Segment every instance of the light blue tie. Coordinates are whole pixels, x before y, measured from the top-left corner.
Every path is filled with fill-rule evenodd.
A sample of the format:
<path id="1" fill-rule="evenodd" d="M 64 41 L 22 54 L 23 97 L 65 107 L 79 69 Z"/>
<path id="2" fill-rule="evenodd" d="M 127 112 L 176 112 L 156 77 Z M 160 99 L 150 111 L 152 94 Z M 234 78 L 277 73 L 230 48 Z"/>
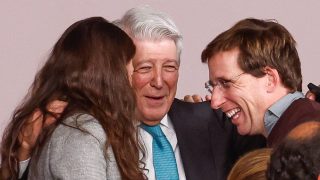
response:
<path id="1" fill-rule="evenodd" d="M 178 180 L 179 178 L 175 156 L 172 148 L 169 142 L 164 134 L 161 129 L 159 124 L 155 126 L 149 126 L 141 123 L 141 127 L 150 134 L 153 138 L 152 144 L 153 150 L 153 163 L 155 170 L 156 179 L 159 180 Z"/>

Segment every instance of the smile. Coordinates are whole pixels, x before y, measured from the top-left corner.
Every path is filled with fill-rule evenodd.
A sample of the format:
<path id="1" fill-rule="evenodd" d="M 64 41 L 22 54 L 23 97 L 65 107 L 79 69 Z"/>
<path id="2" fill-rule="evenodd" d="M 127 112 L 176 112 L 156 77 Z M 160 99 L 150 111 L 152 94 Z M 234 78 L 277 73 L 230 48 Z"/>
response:
<path id="1" fill-rule="evenodd" d="M 146 96 L 147 98 L 156 99 L 154 100 L 159 100 L 165 97 L 163 96 Z"/>
<path id="2" fill-rule="evenodd" d="M 231 118 L 235 116 L 237 113 L 241 111 L 240 108 L 236 108 L 234 109 L 233 109 L 227 112 L 225 112 L 227 116 L 227 117 Z"/>
<path id="3" fill-rule="evenodd" d="M 147 104 L 151 107 L 155 107 L 162 106 L 165 101 L 165 96 L 145 96 Z"/>

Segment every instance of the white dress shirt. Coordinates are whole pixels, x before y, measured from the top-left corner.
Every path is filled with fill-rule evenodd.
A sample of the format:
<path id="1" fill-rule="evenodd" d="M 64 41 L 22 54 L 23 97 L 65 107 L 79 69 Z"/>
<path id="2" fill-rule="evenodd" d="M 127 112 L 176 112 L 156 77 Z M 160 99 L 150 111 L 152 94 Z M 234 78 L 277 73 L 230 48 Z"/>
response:
<path id="1" fill-rule="evenodd" d="M 169 117 L 167 115 L 160 121 L 160 126 L 162 130 L 172 147 L 175 155 L 178 170 L 179 176 L 179 180 L 184 180 L 186 179 L 184 170 L 180 153 L 179 148 L 177 142 L 177 138 L 171 121 Z M 156 179 L 155 174 L 155 172 L 153 164 L 153 160 L 152 145 L 153 137 L 147 132 L 143 129 L 139 127 L 140 139 L 143 144 L 146 152 L 145 151 L 145 156 L 143 160 L 144 161 L 146 165 L 146 169 L 144 172 L 146 176 L 147 176 L 149 180 L 154 180 Z"/>

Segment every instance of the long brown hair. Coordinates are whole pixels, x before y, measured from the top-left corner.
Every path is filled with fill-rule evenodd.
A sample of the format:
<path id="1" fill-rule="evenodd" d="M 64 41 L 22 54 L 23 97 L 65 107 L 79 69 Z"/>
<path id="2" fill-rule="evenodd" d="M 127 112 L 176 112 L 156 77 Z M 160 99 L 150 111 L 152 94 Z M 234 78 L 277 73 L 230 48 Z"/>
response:
<path id="1" fill-rule="evenodd" d="M 38 139 L 38 143 L 33 150 L 34 155 L 38 155 L 44 143 L 53 131 L 57 125 L 62 123 L 62 120 L 76 112 L 83 112 L 92 115 L 99 121 L 106 133 L 108 141 L 107 140 L 106 148 L 112 147 L 121 175 L 123 179 L 142 179 L 143 175 L 139 165 L 139 151 L 140 147 L 138 141 L 134 118 L 135 98 L 134 93 L 130 85 L 127 74 L 126 65 L 134 55 L 135 51 L 135 47 L 132 41 L 127 34 L 117 27 L 100 17 L 93 17 L 76 22 L 70 26 L 62 35 L 54 47 L 48 59 L 42 68 L 37 74 L 28 94 L 22 104 L 15 111 L 11 121 L 5 131 L 2 142 L 1 151 L 1 167 L 2 165 L 1 179 L 17 179 L 19 168 L 19 161 L 17 157 L 20 144 L 18 139 L 19 133 L 36 108 L 39 108 L 44 115 L 54 115 L 46 110 L 47 104 L 57 99 L 62 99 L 66 100 L 68 104 L 61 116 L 55 124 L 42 131 Z"/>

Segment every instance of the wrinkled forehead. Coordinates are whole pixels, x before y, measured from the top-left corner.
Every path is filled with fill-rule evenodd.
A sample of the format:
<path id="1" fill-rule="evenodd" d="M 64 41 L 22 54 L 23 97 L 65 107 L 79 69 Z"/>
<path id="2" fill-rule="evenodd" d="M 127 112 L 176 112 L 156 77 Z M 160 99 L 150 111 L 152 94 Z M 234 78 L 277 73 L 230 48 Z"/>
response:
<path id="1" fill-rule="evenodd" d="M 134 39 L 134 42 L 136 46 L 136 53 L 133 59 L 133 63 L 137 63 L 141 61 L 152 60 L 175 60 L 179 65 L 179 56 L 177 52 L 177 48 L 176 45 L 173 40 L 169 39 L 152 40 L 144 39 L 142 40 L 138 39 Z"/>

